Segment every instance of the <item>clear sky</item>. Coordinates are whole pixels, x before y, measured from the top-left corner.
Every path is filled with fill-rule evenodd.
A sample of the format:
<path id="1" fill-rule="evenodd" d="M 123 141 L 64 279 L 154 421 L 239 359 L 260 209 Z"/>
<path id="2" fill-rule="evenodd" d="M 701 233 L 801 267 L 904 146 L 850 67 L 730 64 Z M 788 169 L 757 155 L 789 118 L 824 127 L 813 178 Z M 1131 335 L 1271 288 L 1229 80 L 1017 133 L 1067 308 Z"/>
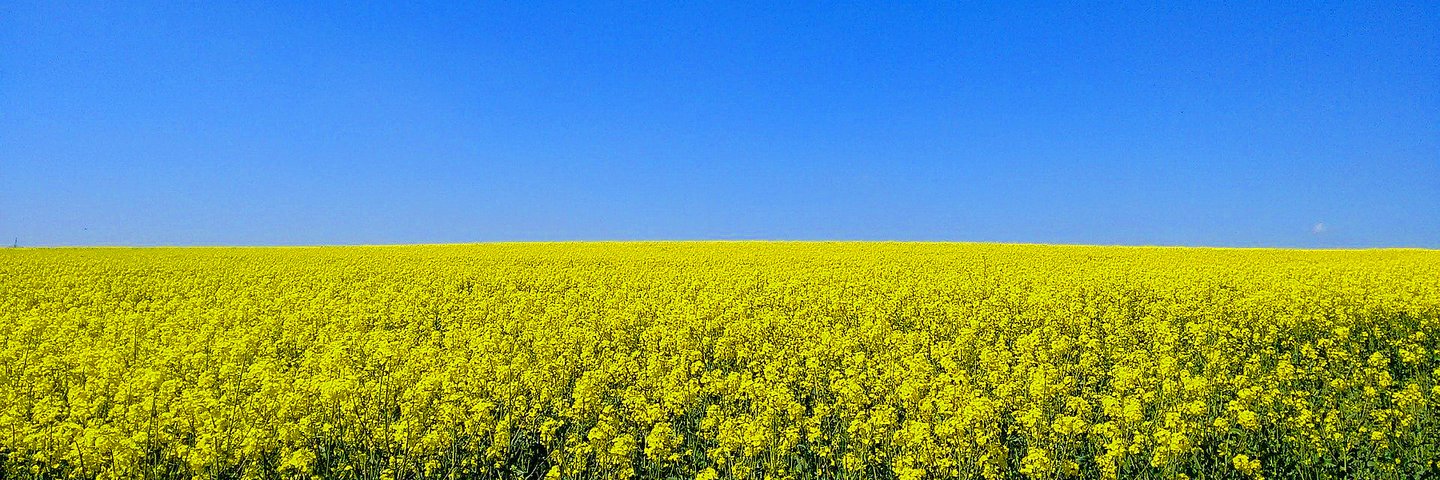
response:
<path id="1" fill-rule="evenodd" d="M 1440 3 L 1201 2 L 1161 7 L 1105 4 L 851 5 L 736 3 L 676 6 L 674 2 L 602 4 L 467 2 L 397 5 L 303 2 L 243 6 L 133 2 L 20 2 L 0 4 L 0 237 L 10 245 L 301 244 L 410 243 L 534 240 L 755 239 L 935 240 L 1052 243 L 1327 247 L 1440 246 Z"/>

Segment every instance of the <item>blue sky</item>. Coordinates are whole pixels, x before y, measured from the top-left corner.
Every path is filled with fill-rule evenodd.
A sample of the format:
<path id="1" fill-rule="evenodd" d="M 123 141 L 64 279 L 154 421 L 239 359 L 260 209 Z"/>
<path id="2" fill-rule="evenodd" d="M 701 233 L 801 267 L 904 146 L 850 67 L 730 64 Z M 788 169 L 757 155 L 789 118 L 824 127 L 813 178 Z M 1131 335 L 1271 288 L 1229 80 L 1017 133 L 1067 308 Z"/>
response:
<path id="1" fill-rule="evenodd" d="M 915 240 L 1302 247 L 1440 246 L 1440 4 L 1209 2 L 1153 6 L 1098 3 L 850 5 L 737 3 L 497 4 L 466 2 L 405 5 L 305 2 L 264 5 L 22 2 L 0 5 L 0 238 L 25 245 L 288 244 L 418 243 L 529 240 L 731 239 Z"/>

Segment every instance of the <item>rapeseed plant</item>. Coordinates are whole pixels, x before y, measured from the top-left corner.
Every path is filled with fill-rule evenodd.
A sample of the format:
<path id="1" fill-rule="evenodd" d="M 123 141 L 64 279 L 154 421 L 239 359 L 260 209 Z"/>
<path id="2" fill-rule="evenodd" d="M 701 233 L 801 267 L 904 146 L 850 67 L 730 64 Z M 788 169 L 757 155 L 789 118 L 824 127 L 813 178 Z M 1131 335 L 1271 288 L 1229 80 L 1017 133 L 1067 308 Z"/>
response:
<path id="1" fill-rule="evenodd" d="M 1308 251 L 946 244 L 782 243 L 597 243 L 377 247 L 160 249 L 13 249 L 0 252 L 0 478 L 330 478 L 781 479 L 1422 477 L 1440 475 L 1440 383 L 1440 251 Z"/>

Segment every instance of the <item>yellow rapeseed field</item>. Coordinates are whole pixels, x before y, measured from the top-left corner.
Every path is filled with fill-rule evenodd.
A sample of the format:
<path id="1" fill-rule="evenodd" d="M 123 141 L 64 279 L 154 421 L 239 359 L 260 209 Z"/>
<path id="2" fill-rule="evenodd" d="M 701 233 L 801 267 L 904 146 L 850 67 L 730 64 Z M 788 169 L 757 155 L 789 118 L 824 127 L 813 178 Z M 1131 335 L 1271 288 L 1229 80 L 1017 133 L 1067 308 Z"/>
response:
<path id="1" fill-rule="evenodd" d="M 8 249 L 0 251 L 0 478 L 344 478 L 845 479 L 1042 478 L 1409 478 L 1440 475 L 1440 252 L 1419 250 L 1324 251 L 894 243 L 685 243 L 681 242 L 286 248 Z"/>

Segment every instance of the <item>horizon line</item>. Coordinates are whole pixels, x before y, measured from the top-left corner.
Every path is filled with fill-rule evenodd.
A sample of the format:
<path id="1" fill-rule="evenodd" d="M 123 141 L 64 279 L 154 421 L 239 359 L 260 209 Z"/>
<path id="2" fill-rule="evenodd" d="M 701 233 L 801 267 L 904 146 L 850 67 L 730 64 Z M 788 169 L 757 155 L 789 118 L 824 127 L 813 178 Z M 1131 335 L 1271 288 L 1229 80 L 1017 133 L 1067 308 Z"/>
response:
<path id="1" fill-rule="evenodd" d="M 1440 248 L 1413 246 L 1341 247 L 1232 246 L 1169 244 L 1106 244 L 941 240 L 865 240 L 843 239 L 608 239 L 594 240 L 513 240 L 466 242 L 390 243 L 247 244 L 150 244 L 134 245 L 112 244 L 80 245 L 69 244 L 51 245 L 16 245 L 0 247 L 0 251 L 29 250 L 130 249 L 267 249 L 300 248 L 358 248 L 468 246 L 586 244 L 714 243 L 859 244 L 906 244 L 993 245 L 1050 247 L 1123 248 L 1148 249 L 1273 250 L 1300 251 L 1348 251 L 1407 250 L 1440 251 Z"/>

